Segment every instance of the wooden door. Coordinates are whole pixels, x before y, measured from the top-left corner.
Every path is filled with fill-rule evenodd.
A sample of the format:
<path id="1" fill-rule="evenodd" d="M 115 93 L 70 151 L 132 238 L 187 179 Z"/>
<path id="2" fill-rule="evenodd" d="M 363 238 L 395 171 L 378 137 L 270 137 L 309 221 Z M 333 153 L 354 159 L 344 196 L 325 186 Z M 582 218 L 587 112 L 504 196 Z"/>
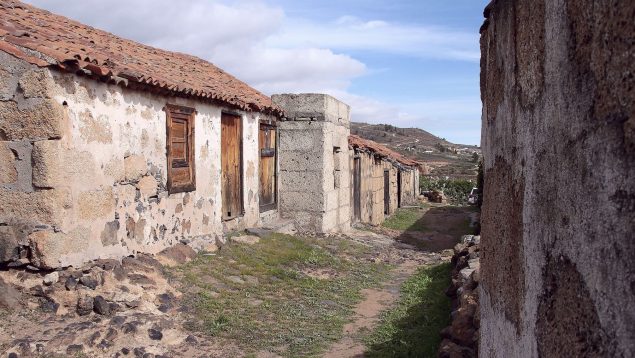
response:
<path id="1" fill-rule="evenodd" d="M 276 127 L 261 123 L 259 133 L 259 150 L 260 154 L 259 173 L 259 182 L 260 188 L 259 199 L 261 212 L 276 208 Z"/>
<path id="2" fill-rule="evenodd" d="M 396 207 L 400 208 L 402 205 L 402 193 L 401 178 L 402 180 L 401 173 L 402 175 L 401 170 L 398 170 L 397 175 L 397 186 L 398 206 Z"/>
<path id="3" fill-rule="evenodd" d="M 222 216 L 223 220 L 228 220 L 242 215 L 243 210 L 242 201 L 242 162 L 241 117 L 223 113 L 221 117 L 221 178 L 222 184 L 221 188 L 222 204 Z"/>
<path id="4" fill-rule="evenodd" d="M 384 214 L 388 215 L 390 211 L 390 174 L 388 170 L 387 170 L 385 171 L 384 172 Z"/>
<path id="5" fill-rule="evenodd" d="M 361 221 L 361 158 L 357 157 L 359 158 L 354 158 L 353 179 L 353 199 L 354 221 Z"/>

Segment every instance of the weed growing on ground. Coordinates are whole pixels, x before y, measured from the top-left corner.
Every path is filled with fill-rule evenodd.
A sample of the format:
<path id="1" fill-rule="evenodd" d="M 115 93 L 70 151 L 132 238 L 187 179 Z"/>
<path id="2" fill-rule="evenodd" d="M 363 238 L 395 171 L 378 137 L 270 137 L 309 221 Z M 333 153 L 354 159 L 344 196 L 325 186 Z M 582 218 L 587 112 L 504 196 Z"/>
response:
<path id="1" fill-rule="evenodd" d="M 439 265 L 421 268 L 402 285 L 401 296 L 396 306 L 382 313 L 380 324 L 364 339 L 368 349 L 365 356 L 370 357 L 436 357 L 440 341 L 439 332 L 450 323 L 449 316 L 451 308 L 450 300 L 445 296 L 444 291 L 450 283 L 451 263 L 444 263 Z"/>
<path id="2" fill-rule="evenodd" d="M 230 339 L 243 348 L 247 354 L 263 350 L 268 350 L 284 356 L 304 356 L 318 354 L 330 344 L 341 337 L 343 326 L 351 315 L 353 306 L 361 300 L 360 290 L 377 284 L 387 277 L 388 266 L 371 262 L 367 259 L 371 249 L 347 240 L 326 238 L 314 239 L 277 234 L 273 234 L 254 245 L 226 245 L 214 256 L 200 256 L 192 262 L 175 268 L 172 277 L 181 281 L 187 306 L 191 307 L 187 327 L 201 333 Z"/>
<path id="3" fill-rule="evenodd" d="M 403 208 L 397 210 L 393 215 L 384 221 L 383 226 L 392 229 L 398 230 L 421 231 L 427 231 L 425 226 L 420 219 L 425 214 L 426 210 L 418 208 Z"/>

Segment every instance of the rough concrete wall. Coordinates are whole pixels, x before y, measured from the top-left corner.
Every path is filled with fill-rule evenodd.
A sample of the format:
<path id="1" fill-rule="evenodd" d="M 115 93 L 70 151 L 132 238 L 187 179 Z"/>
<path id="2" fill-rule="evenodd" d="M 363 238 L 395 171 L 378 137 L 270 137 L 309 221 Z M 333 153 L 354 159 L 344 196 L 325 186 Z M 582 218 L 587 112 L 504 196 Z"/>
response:
<path id="1" fill-rule="evenodd" d="M 324 158 L 328 158 L 325 163 L 324 171 L 325 191 L 325 210 L 322 228 L 322 232 L 345 231 L 350 227 L 350 218 L 351 214 L 350 201 L 350 178 L 349 174 L 351 170 L 348 159 L 348 137 L 350 133 L 349 128 L 334 123 L 326 122 L 325 127 L 323 152 Z"/>
<path id="2" fill-rule="evenodd" d="M 542 0 L 537 1 L 495 1 L 488 7 L 481 37 L 481 89 L 483 105 L 482 145 L 485 163 L 484 203 L 482 210 L 482 264 L 480 292 L 481 330 L 480 355 L 484 357 L 635 357 L 635 269 L 633 232 L 635 219 L 635 55 L 633 36 L 635 32 L 635 1 Z"/>
<path id="3" fill-rule="evenodd" d="M 50 193 L 61 193 L 53 199 L 43 196 L 36 211 L 18 199 L 16 191 L 11 191 L 4 210 L 11 211 L 1 216 L 22 222 L 34 222 L 40 224 L 27 238 L 32 254 L 32 263 L 43 268 L 73 265 L 96 258 L 120 257 L 138 252 L 157 252 L 184 239 L 196 247 L 211 245 L 221 238 L 223 228 L 220 217 L 220 117 L 222 108 L 185 99 L 169 98 L 128 90 L 71 75 L 43 70 L 44 87 L 39 83 L 32 83 L 31 92 L 44 91 L 51 105 L 61 109 L 58 116 L 62 121 L 60 133 L 32 142 L 32 149 L 24 150 L 24 155 L 30 155 L 33 165 L 31 178 L 18 178 L 17 185 L 45 188 L 37 191 L 40 196 Z M 195 141 L 196 191 L 167 195 L 166 118 L 163 108 L 167 102 L 196 108 Z M 259 220 L 258 197 L 258 115 L 242 113 L 243 119 L 244 216 L 234 226 L 257 225 Z M 35 216 L 44 210 L 51 211 L 41 218 Z"/>
<path id="4" fill-rule="evenodd" d="M 347 153 L 350 115 L 350 110 L 347 105 L 327 95 L 317 94 L 308 94 L 292 95 L 287 94 L 271 96 L 275 103 L 285 110 L 286 120 L 278 123 L 279 145 L 278 149 L 280 166 L 278 191 L 280 200 L 279 209 L 282 217 L 294 220 L 296 227 L 299 231 L 329 232 L 346 231 L 350 228 L 350 166 Z"/>

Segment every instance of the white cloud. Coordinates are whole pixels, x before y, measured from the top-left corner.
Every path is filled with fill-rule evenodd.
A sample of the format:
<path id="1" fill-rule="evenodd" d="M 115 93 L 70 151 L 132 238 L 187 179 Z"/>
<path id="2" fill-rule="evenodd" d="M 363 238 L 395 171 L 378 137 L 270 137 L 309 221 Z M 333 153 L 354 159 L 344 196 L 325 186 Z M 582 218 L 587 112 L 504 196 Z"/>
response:
<path id="1" fill-rule="evenodd" d="M 366 50 L 425 58 L 447 59 L 469 61 L 478 61 L 480 57 L 479 49 L 474 46 L 478 41 L 478 34 L 450 30 L 440 27 L 432 27 L 395 24 L 379 20 L 364 21 L 353 16 L 344 16 L 329 23 L 323 24 L 302 20 L 287 21 L 282 31 L 266 39 L 270 45 L 286 47 L 307 46 L 325 47 L 342 50 Z"/>
<path id="2" fill-rule="evenodd" d="M 315 92 L 321 90 L 336 89 L 340 90 L 348 87 L 352 79 L 365 73 L 367 68 L 363 63 L 347 55 L 336 53 L 326 46 L 295 46 L 291 48 L 266 45 L 265 40 L 281 30 L 286 19 L 282 9 L 269 6 L 262 2 L 245 2 L 227 3 L 218 1 L 192 0 L 183 1 L 157 0 L 64 1 L 29 0 L 30 3 L 64 15 L 115 34 L 161 48 L 192 54 L 210 61 L 249 84 L 268 94 L 284 92 Z"/>
<path id="3" fill-rule="evenodd" d="M 353 16 L 344 16 L 325 23 L 286 17 L 283 9 L 271 6 L 262 1 L 164 0 L 119 0 L 99 1 L 77 0 L 27 0 L 27 2 L 90 25 L 149 45 L 190 54 L 206 59 L 267 94 L 290 92 L 318 92 L 331 94 L 351 105 L 354 120 L 375 123 L 388 123 L 404 126 L 435 127 L 435 118 L 421 115 L 448 109 L 453 113 L 457 104 L 427 103 L 406 106 L 348 93 L 348 87 L 355 78 L 379 70 L 368 69 L 364 63 L 346 54 L 350 51 L 362 50 L 418 57 L 473 61 L 478 59 L 478 48 L 474 49 L 477 35 L 453 31 L 442 28 L 395 24 L 380 20 L 363 21 Z"/>

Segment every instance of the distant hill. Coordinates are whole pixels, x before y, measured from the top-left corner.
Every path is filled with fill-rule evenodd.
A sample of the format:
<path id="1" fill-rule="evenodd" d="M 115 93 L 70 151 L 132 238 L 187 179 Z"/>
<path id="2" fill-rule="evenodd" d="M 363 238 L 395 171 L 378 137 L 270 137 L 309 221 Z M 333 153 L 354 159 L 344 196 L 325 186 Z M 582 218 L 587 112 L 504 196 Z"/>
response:
<path id="1" fill-rule="evenodd" d="M 444 138 L 440 138 L 422 129 L 416 128 L 401 128 L 386 124 L 374 124 L 351 122 L 351 134 L 355 134 L 363 138 L 375 141 L 384 145 L 415 160 L 423 162 L 430 168 L 430 176 L 447 176 L 457 178 L 475 179 L 477 171 L 477 158 L 481 156 L 481 149 L 477 146 L 451 143 Z"/>

